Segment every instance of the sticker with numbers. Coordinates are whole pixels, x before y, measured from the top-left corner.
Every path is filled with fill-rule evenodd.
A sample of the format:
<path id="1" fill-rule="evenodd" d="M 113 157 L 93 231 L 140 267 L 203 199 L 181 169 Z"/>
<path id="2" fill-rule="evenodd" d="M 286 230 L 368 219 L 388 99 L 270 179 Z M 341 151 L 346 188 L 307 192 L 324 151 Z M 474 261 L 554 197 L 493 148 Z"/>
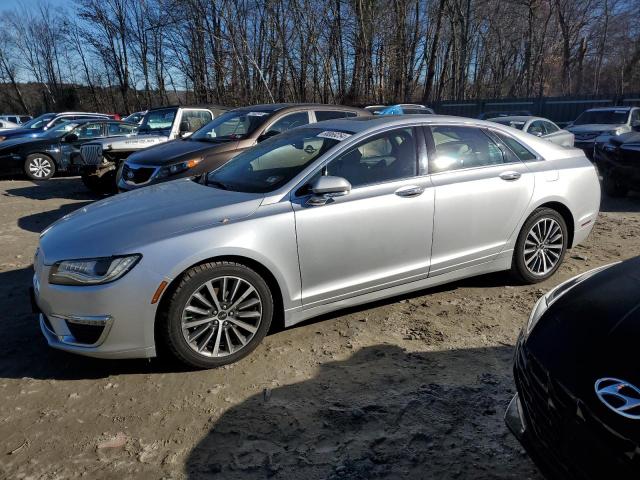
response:
<path id="1" fill-rule="evenodd" d="M 327 138 L 336 140 L 341 141 L 351 136 L 352 135 L 344 132 L 334 131 L 323 131 L 316 136 L 322 138 Z"/>

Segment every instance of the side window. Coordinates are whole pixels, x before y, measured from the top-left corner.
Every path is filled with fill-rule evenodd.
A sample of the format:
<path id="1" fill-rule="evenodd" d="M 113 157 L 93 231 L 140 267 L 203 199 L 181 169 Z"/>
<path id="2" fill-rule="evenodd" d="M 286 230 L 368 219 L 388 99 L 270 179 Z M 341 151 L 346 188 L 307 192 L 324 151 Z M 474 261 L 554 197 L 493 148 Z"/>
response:
<path id="1" fill-rule="evenodd" d="M 182 113 L 180 130 L 184 132 L 193 132 L 197 130 L 212 120 L 212 116 L 210 112 L 206 111 L 190 110 L 186 110 Z"/>
<path id="2" fill-rule="evenodd" d="M 320 110 L 316 110 L 315 115 L 318 122 L 326 120 L 334 119 L 339 118 L 343 118 L 347 117 L 348 112 L 340 111 Z"/>
<path id="3" fill-rule="evenodd" d="M 636 109 L 632 111 L 631 120 L 632 124 L 634 122 L 640 122 L 640 109 Z"/>
<path id="4" fill-rule="evenodd" d="M 429 173 L 436 173 L 454 170 L 501 164 L 506 162 L 503 153 L 499 146 L 486 134 L 482 130 L 472 127 L 448 126 L 437 126 L 431 128 L 434 142 L 435 152 L 429 158 Z"/>
<path id="5" fill-rule="evenodd" d="M 72 118 L 67 116 L 68 117 L 59 117 L 54 120 L 53 121 L 51 124 L 49 128 L 51 128 L 60 124 L 64 122 L 72 120 Z"/>
<path id="6" fill-rule="evenodd" d="M 326 175 L 343 177 L 349 181 L 354 188 L 384 182 L 392 181 L 415 176 L 417 172 L 417 154 L 413 128 L 407 128 L 386 132 L 363 142 L 330 162 L 326 169 Z"/>
<path id="7" fill-rule="evenodd" d="M 558 131 L 560 129 L 556 125 L 550 122 L 543 122 L 544 125 L 546 130 L 547 134 L 550 134 Z"/>
<path id="8" fill-rule="evenodd" d="M 76 129 L 74 133 L 77 135 L 79 140 L 82 140 L 96 138 L 102 136 L 102 123 L 88 123 Z"/>
<path id="9" fill-rule="evenodd" d="M 511 137 L 495 131 L 493 133 L 510 148 L 521 161 L 526 161 L 535 160 L 537 157 L 530 151 L 519 142 Z"/>
<path id="10" fill-rule="evenodd" d="M 547 134 L 544 123 L 540 121 L 536 120 L 536 121 L 532 122 L 528 129 L 527 133 L 538 136 L 542 136 Z"/>
<path id="11" fill-rule="evenodd" d="M 309 115 L 307 111 L 299 112 L 293 113 L 286 115 L 278 120 L 263 133 L 274 132 L 281 133 L 288 130 L 300 126 L 309 124 Z"/>
<path id="12" fill-rule="evenodd" d="M 115 123 L 108 124 L 107 135 L 110 136 L 121 136 L 128 135 L 134 133 L 136 127 L 132 125 L 121 124 Z"/>

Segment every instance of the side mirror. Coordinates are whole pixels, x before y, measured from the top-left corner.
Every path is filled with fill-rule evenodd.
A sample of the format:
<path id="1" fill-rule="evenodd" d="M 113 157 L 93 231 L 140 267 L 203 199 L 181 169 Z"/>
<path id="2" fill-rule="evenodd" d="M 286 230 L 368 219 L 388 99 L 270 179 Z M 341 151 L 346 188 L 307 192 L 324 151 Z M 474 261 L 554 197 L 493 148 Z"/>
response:
<path id="1" fill-rule="evenodd" d="M 259 143 L 267 139 L 275 136 L 279 134 L 280 132 L 275 131 L 271 130 L 273 131 L 268 131 L 262 134 L 258 137 L 257 142 Z"/>
<path id="2" fill-rule="evenodd" d="M 67 143 L 72 143 L 77 142 L 79 138 L 77 134 L 72 133 L 70 134 L 69 134 L 64 137 L 64 141 Z"/>
<path id="3" fill-rule="evenodd" d="M 331 198 L 347 195 L 351 190 L 351 185 L 345 178 L 333 176 L 320 176 L 309 186 L 313 195 L 305 202 L 310 206 L 321 206 L 326 204 Z"/>
<path id="4" fill-rule="evenodd" d="M 538 137 L 542 137 L 543 135 L 544 134 L 540 131 L 535 131 L 533 134 Z"/>

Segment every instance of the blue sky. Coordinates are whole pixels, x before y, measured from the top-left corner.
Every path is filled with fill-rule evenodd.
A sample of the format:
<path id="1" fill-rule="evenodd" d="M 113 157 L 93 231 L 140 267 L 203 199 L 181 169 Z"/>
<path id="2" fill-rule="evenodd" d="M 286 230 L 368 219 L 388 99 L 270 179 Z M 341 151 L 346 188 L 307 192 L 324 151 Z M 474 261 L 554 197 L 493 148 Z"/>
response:
<path id="1" fill-rule="evenodd" d="M 22 5 L 28 8 L 34 8 L 44 1 L 42 0 L 0 0 L 0 10 L 9 10 L 13 9 Z M 73 0 L 48 0 L 47 4 L 48 3 L 53 6 L 60 6 L 60 7 L 73 5 Z"/>

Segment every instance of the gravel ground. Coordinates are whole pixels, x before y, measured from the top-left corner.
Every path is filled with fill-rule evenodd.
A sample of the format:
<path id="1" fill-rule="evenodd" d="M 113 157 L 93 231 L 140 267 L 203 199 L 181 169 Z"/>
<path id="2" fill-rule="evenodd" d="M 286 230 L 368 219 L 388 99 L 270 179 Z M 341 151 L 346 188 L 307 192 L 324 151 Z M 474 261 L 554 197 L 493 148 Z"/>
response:
<path id="1" fill-rule="evenodd" d="M 502 423 L 503 413 L 514 391 L 510 370 L 514 341 L 537 297 L 566 278 L 599 265 L 636 255 L 640 246 L 640 197 L 604 202 L 599 220 L 587 243 L 569 252 L 565 263 L 553 278 L 537 286 L 518 286 L 505 274 L 484 276 L 319 318 L 292 329 L 271 333 L 250 357 L 219 370 L 190 372 L 163 361 L 99 361 L 66 354 L 48 349 L 29 307 L 30 264 L 40 231 L 55 219 L 95 199 L 85 191 L 78 178 L 60 178 L 39 185 L 26 181 L 0 181 L 0 406 L 0 478 L 112 478 L 119 476 L 143 478 L 304 479 L 399 478 L 540 479 L 540 475 Z"/>

